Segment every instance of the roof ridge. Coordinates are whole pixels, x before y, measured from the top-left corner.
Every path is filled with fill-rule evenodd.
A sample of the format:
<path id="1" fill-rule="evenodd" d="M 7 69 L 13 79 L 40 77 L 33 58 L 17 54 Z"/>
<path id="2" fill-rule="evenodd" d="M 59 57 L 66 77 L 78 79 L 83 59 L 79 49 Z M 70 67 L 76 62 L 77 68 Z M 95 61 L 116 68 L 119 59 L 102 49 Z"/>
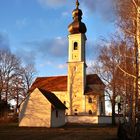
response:
<path id="1" fill-rule="evenodd" d="M 41 88 L 36 87 L 40 90 L 38 91 L 43 91 L 49 93 L 53 93 L 51 91 Z"/>
<path id="2" fill-rule="evenodd" d="M 47 99 L 54 107 L 55 105 L 55 108 L 60 109 L 67 109 L 67 108 L 57 96 L 52 92 L 48 91 L 44 89 L 38 88 L 39 90 Z"/>
<path id="3" fill-rule="evenodd" d="M 41 77 L 38 77 L 35 79 L 40 78 L 49 78 L 62 77 L 67 77 L 67 75 L 62 75 L 58 76 L 49 76 L 43 77 L 45 76 Z"/>
<path id="4" fill-rule="evenodd" d="M 29 91 L 32 92 L 36 87 L 39 88 L 45 89 L 49 91 L 54 91 L 52 92 L 58 91 L 58 92 L 60 91 L 64 93 L 65 92 L 67 92 L 67 88 L 68 84 L 67 86 L 68 81 L 68 77 L 67 75 L 63 75 L 61 76 L 56 76 L 44 77 L 40 77 L 36 78 L 35 82 L 32 85 Z M 88 74 L 90 75 L 86 75 L 86 84 L 89 85 L 105 85 L 101 79 L 97 74 Z"/>
<path id="5" fill-rule="evenodd" d="M 86 74 L 86 76 L 91 75 L 99 75 L 97 74 Z"/>

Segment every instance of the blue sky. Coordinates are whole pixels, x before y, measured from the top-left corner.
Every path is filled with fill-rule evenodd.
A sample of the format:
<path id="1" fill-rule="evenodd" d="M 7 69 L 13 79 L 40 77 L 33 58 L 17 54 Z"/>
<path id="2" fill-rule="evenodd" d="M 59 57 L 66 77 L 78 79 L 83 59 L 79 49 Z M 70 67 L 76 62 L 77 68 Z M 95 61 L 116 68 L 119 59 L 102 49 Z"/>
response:
<path id="1" fill-rule="evenodd" d="M 68 42 L 67 38 L 68 32 L 67 26 L 72 22 L 72 12 L 75 8 L 75 0 L 13 0 L 0 0 L 0 48 L 8 48 L 13 53 L 17 55 L 22 58 L 24 63 L 34 63 L 36 68 L 38 72 L 38 76 L 66 75 L 67 71 L 67 64 L 68 52 L 67 54 L 68 46 Z M 88 40 L 87 41 L 86 49 L 87 63 L 95 60 L 98 53 L 98 43 L 101 37 L 108 38 L 111 33 L 115 32 L 116 27 L 114 26 L 115 18 L 113 3 L 113 0 L 79 0 L 80 4 L 80 8 L 83 12 L 83 21 L 87 27 L 87 31 L 86 35 Z"/>

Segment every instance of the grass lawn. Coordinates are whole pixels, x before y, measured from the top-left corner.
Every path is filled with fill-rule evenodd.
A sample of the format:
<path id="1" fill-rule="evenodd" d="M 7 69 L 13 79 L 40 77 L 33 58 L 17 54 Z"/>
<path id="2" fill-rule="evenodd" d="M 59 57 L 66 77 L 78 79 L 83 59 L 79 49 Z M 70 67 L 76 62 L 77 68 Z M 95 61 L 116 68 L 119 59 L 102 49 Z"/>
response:
<path id="1" fill-rule="evenodd" d="M 0 140 L 117 140 L 116 137 L 117 133 L 117 129 L 116 127 L 106 126 L 91 125 L 73 124 L 69 124 L 61 128 L 20 128 L 19 129 L 18 124 L 12 123 L 8 124 L 0 124 Z"/>

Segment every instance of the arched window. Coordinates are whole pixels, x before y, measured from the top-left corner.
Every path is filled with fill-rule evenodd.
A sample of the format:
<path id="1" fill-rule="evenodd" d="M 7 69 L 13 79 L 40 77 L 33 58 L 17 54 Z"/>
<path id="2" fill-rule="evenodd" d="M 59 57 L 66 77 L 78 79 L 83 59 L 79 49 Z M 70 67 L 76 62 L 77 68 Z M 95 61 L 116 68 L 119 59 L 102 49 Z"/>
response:
<path id="1" fill-rule="evenodd" d="M 58 110 L 56 110 L 56 118 L 58 118 Z"/>
<path id="2" fill-rule="evenodd" d="M 64 101 L 64 105 L 66 105 L 66 101 Z"/>
<path id="3" fill-rule="evenodd" d="M 90 96 L 88 99 L 88 103 L 92 103 L 92 98 Z"/>
<path id="4" fill-rule="evenodd" d="M 92 110 L 89 110 L 89 115 L 92 115 Z"/>
<path id="5" fill-rule="evenodd" d="M 100 105 L 100 110 L 102 116 L 103 113 L 103 102 L 101 100 Z"/>
<path id="6" fill-rule="evenodd" d="M 74 115 L 78 115 L 77 111 L 79 110 L 75 109 L 74 111 Z"/>
<path id="7" fill-rule="evenodd" d="M 74 42 L 74 50 L 78 50 L 78 43 L 76 42 Z"/>

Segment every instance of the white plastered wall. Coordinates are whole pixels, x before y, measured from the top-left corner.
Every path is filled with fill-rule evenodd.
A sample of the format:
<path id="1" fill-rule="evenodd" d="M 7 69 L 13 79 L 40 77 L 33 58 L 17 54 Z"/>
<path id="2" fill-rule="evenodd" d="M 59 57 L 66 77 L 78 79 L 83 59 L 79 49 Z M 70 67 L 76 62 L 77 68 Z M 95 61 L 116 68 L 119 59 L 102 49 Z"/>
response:
<path id="1" fill-rule="evenodd" d="M 50 127 L 51 125 L 51 104 L 49 102 L 41 92 L 36 88 L 26 99 L 22 104 L 20 107 L 19 120 L 19 126 L 30 127 Z"/>

